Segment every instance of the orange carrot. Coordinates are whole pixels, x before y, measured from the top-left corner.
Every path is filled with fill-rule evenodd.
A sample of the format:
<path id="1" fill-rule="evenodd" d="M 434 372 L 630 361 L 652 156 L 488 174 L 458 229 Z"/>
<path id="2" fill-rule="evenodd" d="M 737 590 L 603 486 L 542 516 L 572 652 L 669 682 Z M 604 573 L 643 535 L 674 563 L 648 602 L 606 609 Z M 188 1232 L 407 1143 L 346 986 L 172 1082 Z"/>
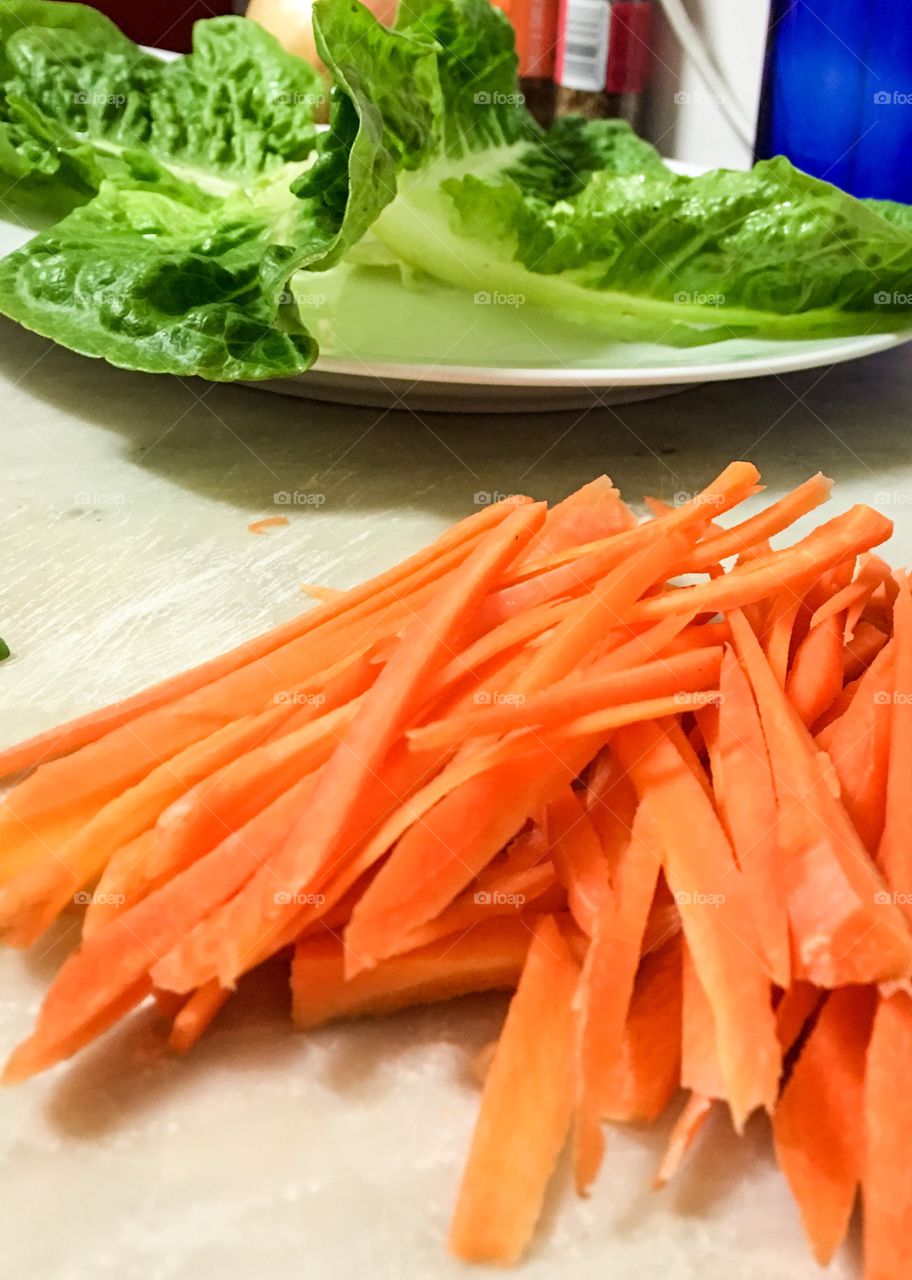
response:
<path id="1" fill-rule="evenodd" d="M 302 939 L 295 948 L 291 980 L 294 1022 L 300 1028 L 311 1028 L 334 1019 L 364 1015 L 377 1015 L 418 1004 L 430 1003 L 485 990 L 513 990 L 519 979 L 539 916 L 525 919 L 499 919 L 478 923 L 463 932 L 442 937 L 435 942 L 386 961 L 349 981 L 344 978 L 344 950 L 341 941 L 331 935 Z"/>
<path id="2" fill-rule="evenodd" d="M 579 972 L 552 918 L 546 917 L 537 926 L 521 978 L 485 1081 L 480 1111 L 451 1226 L 449 1242 L 453 1254 L 467 1261 L 507 1264 L 517 1261 L 531 1238 L 542 1207 L 545 1190 L 569 1129 L 573 1092 L 573 996 Z"/>
<path id="3" fill-rule="evenodd" d="M 621 1057 L 606 1094 L 604 1115 L 608 1120 L 621 1123 L 648 1123 L 657 1119 L 664 1111 L 678 1087 L 679 1079 L 681 1023 L 681 938 L 675 936 L 661 948 L 646 955 L 641 964 L 626 1026 Z"/>
<path id="4" fill-rule="evenodd" d="M 682 1028 L 680 1084 L 700 1096 L 712 1099 L 725 1099 L 727 1094 L 716 1045 L 716 1024 L 712 1006 L 701 982 L 688 948 L 684 948 L 682 955 Z"/>
<path id="5" fill-rule="evenodd" d="M 823 987 L 894 979 L 912 972 L 912 938 L 900 911 L 891 903 L 883 903 L 884 886 L 843 808 L 830 791 L 812 738 L 789 704 L 745 619 L 733 612 L 731 619 L 736 648 L 756 697 L 775 780 L 779 816 L 778 833 L 787 879 L 789 917 L 795 940 L 796 960 L 801 975 Z"/>
<path id="6" fill-rule="evenodd" d="M 863 1085 L 865 1056 L 876 997 L 870 988 L 847 987 L 829 995 L 797 1061 L 773 1116 L 773 1132 L 778 1162 L 791 1187 L 800 1208 L 806 1232 L 819 1265 L 826 1266 L 845 1237 L 863 1170 L 864 1137 L 863 1114 Z"/>
<path id="7" fill-rule="evenodd" d="M 694 1093 L 690 1097 L 679 1115 L 671 1132 L 653 1184 L 655 1189 L 660 1189 L 666 1185 L 676 1176 L 685 1157 L 696 1141 L 712 1112 L 714 1104 L 713 1099 Z"/>
<path id="8" fill-rule="evenodd" d="M 907 581 L 899 590 L 894 609 L 894 676 L 890 704 L 889 756 L 886 787 L 884 828 L 879 847 L 879 861 L 889 884 L 904 907 L 907 915 L 912 919 L 912 850 L 909 845 L 912 816 L 912 679 L 912 595 Z"/>
<path id="9" fill-rule="evenodd" d="M 277 515 L 270 517 L 263 518 L 252 522 L 247 526 L 248 532 L 259 535 L 263 535 L 271 528 L 289 525 L 289 519 L 285 516 Z"/>
<path id="10" fill-rule="evenodd" d="M 186 1054 L 194 1046 L 232 994 L 230 990 L 223 988 L 216 982 L 212 982 L 196 990 L 175 1014 L 168 1042 L 170 1047 L 175 1053 Z"/>
<path id="11" fill-rule="evenodd" d="M 894 684 L 894 645 L 891 641 L 879 654 L 859 680 L 855 694 L 845 712 L 832 726 L 825 745 L 840 783 L 842 802 L 866 848 L 873 858 L 877 855 L 885 825 Z"/>
<path id="12" fill-rule="evenodd" d="M 843 626 L 839 616 L 834 614 L 813 626 L 797 650 L 787 677 L 786 692 L 798 716 L 810 728 L 832 704 L 841 691 L 843 684 Z"/>
<path id="13" fill-rule="evenodd" d="M 727 650 L 722 663 L 719 686 L 720 701 L 716 715 L 716 729 L 709 746 L 715 801 L 746 884 L 760 940 L 774 981 L 785 988 L 790 980 L 790 947 L 785 884 L 778 841 L 776 795 L 763 732 L 751 688 L 731 648 Z"/>
<path id="14" fill-rule="evenodd" d="M 611 890 L 608 865 L 598 835 L 581 801 L 569 786 L 547 804 L 547 822 L 555 868 L 567 892 L 571 915 L 585 934 L 592 936 L 599 914 L 610 900 Z"/>
<path id="15" fill-rule="evenodd" d="M 897 1280 L 912 1274 L 912 1193 L 908 1173 L 908 1157 L 912 1131 L 912 1103 L 908 1089 L 902 1087 L 912 1058 L 912 998 L 901 992 L 879 1002 L 867 1055 L 864 1091 L 864 1114 L 866 1146 L 862 1192 L 864 1211 L 864 1280 Z"/>
<path id="16" fill-rule="evenodd" d="M 780 1057 L 774 1029 L 769 986 L 743 881 L 729 844 L 709 798 L 664 727 L 645 722 L 618 731 L 613 746 L 632 779 L 643 804 L 648 805 L 663 846 L 665 874 L 678 904 L 689 948 L 715 1018 L 719 1060 L 736 1126 L 740 1128 L 754 1107 L 772 1108 L 778 1082 Z"/>

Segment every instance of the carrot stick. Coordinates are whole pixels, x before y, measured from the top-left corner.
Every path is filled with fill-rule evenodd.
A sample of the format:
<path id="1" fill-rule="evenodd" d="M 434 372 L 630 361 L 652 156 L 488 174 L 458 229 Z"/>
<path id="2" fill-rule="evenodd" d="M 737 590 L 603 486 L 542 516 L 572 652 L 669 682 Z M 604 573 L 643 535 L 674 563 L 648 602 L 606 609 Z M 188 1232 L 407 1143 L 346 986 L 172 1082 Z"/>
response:
<path id="1" fill-rule="evenodd" d="M 348 981 L 344 975 L 344 950 L 341 941 L 331 935 L 304 939 L 297 944 L 292 965 L 291 983 L 294 1021 L 299 1028 L 312 1028 L 334 1019 L 366 1015 L 378 1015 L 415 1005 L 442 1001 L 470 993 L 491 990 L 513 990 L 520 977 L 539 916 L 523 919 L 502 918 L 478 923 L 463 932 L 444 936 L 435 942 L 386 961 Z"/>
<path id="2" fill-rule="evenodd" d="M 577 1189 L 584 1195 L 597 1174 L 605 1148 L 599 1123 L 610 1107 L 624 1053 L 624 1035 L 650 908 L 653 899 L 661 861 L 658 835 L 647 807 L 639 806 L 614 871 L 614 899 L 606 899 L 595 918 L 592 941 L 585 958 L 578 997 L 579 1013 L 579 1069 L 574 1140 L 574 1162 Z"/>
<path id="3" fill-rule="evenodd" d="M 553 728 L 605 708 L 650 699 L 714 688 L 717 684 L 722 655 L 721 649 L 714 648 L 658 659 L 642 666 L 624 670 L 611 669 L 602 676 L 599 665 L 588 669 L 584 676 L 571 676 L 538 693 L 504 692 L 499 702 L 476 705 L 475 710 L 409 731 L 408 738 L 414 749 L 426 749 L 471 738 L 481 738 L 522 728 Z"/>
<path id="4" fill-rule="evenodd" d="M 622 500 L 618 491 L 607 476 L 603 475 L 589 482 L 560 502 L 550 507 L 543 527 L 517 562 L 518 567 L 578 545 L 601 539 L 636 526 L 636 518 Z"/>
<path id="5" fill-rule="evenodd" d="M 652 722 L 629 726 L 615 734 L 614 749 L 631 777 L 642 803 L 648 805 L 664 849 L 664 872 L 680 909 L 686 940 L 715 1018 L 719 1059 L 736 1127 L 741 1128 L 748 1115 L 759 1105 L 771 1110 L 778 1084 L 780 1057 L 770 1000 L 770 990 L 743 881 L 730 846 L 708 796 L 665 728 Z"/>
<path id="6" fill-rule="evenodd" d="M 890 641 L 859 680 L 855 695 L 843 715 L 832 726 L 825 745 L 839 780 L 843 804 L 871 857 L 876 857 L 885 826 L 894 682 L 894 643 Z"/>
<path id="7" fill-rule="evenodd" d="M 863 1086 L 865 1057 L 876 998 L 871 988 L 846 987 L 829 995 L 799 1057 L 774 1113 L 772 1127 L 778 1162 L 789 1183 L 800 1208 L 805 1230 L 819 1264 L 826 1267 L 845 1237 L 863 1170 L 864 1137 L 863 1114 Z"/>
<path id="8" fill-rule="evenodd" d="M 611 899 L 609 868 L 598 835 L 582 803 L 572 788 L 566 787 L 547 805 L 547 820 L 555 869 L 567 892 L 571 915 L 585 934 L 592 936 L 600 912 Z"/>
<path id="9" fill-rule="evenodd" d="M 908 1174 L 909 1148 L 912 1141 L 912 1101 L 908 1090 L 899 1084 L 906 1079 L 912 1055 L 912 998 L 901 992 L 879 1002 L 867 1056 L 864 1092 L 864 1117 L 867 1148 L 863 1176 L 864 1280 L 898 1280 L 912 1274 L 912 1189 Z"/>
<path id="10" fill-rule="evenodd" d="M 737 653 L 756 696 L 775 781 L 779 816 L 778 835 L 786 873 L 790 923 L 794 934 L 796 972 L 821 987 L 894 979 L 912 972 L 912 937 L 900 911 L 891 903 L 884 903 L 885 888 L 842 806 L 829 789 L 814 742 L 788 702 L 746 621 L 736 612 L 730 616 Z"/>
<path id="11" fill-rule="evenodd" d="M 180 1009 L 175 1015 L 168 1043 L 172 1051 L 181 1054 L 187 1053 L 197 1042 L 232 994 L 231 990 L 220 987 L 218 983 L 212 982 L 198 989 L 185 1001 Z"/>
<path id="12" fill-rule="evenodd" d="M 5 1078 L 22 1080 L 61 1061 L 111 1023 L 110 1013 L 142 985 L 149 990 L 148 969 L 195 924 L 239 889 L 284 834 L 291 814 L 298 808 L 314 783 L 306 777 L 243 829 L 156 892 L 116 918 L 65 961 L 46 997 L 34 1033 L 12 1053 Z"/>
<path id="13" fill-rule="evenodd" d="M 730 529 L 721 531 L 705 538 L 686 560 L 682 567 L 682 572 L 695 572 L 704 571 L 730 557 L 742 554 L 788 528 L 800 518 L 830 499 L 833 481 L 818 473 L 762 511 Z"/>
<path id="14" fill-rule="evenodd" d="M 441 939 L 475 927 L 490 920 L 520 918 L 526 919 L 529 915 L 547 912 L 565 912 L 567 908 L 567 894 L 556 878 L 552 861 L 548 860 L 497 883 L 488 880 L 489 888 L 479 888 L 481 877 L 476 880 L 475 886 L 460 895 L 436 917 L 409 933 L 403 944 L 408 952 L 436 943 Z"/>
<path id="15" fill-rule="evenodd" d="M 30 945 L 41 935 L 81 887 L 98 875 L 117 848 L 137 838 L 149 828 L 165 807 L 180 796 L 185 789 L 255 745 L 289 716 L 291 707 L 273 706 L 259 716 L 245 717 L 227 725 L 152 772 L 143 782 L 110 801 L 46 862 L 26 869 L 0 888 L 0 932 L 6 941 L 20 946 Z"/>
<path id="16" fill-rule="evenodd" d="M 673 612 L 724 612 L 776 595 L 852 555 L 857 555 L 888 539 L 892 532 L 892 523 L 871 508 L 856 506 L 816 529 L 804 539 L 787 549 L 737 567 L 723 576 L 703 584 L 671 589 L 638 602 L 628 613 L 627 622 L 634 623 L 657 621 Z"/>
<path id="17" fill-rule="evenodd" d="M 471 550 L 473 544 L 490 528 L 509 516 L 513 507 L 499 503 L 487 507 L 452 527 L 428 547 L 351 591 L 336 604 L 304 613 L 275 629 L 209 661 L 122 700 L 0 752 L 0 776 L 6 776 L 76 750 L 142 714 L 166 706 L 275 651 L 286 644 L 326 626 L 344 615 L 347 621 L 365 617 L 459 564 Z"/>
<path id="18" fill-rule="evenodd" d="M 680 1084 L 698 1095 L 713 1099 L 725 1099 L 727 1094 L 716 1045 L 716 1024 L 712 1006 L 699 978 L 689 950 L 686 946 L 682 953 L 682 1028 Z"/>
<path id="19" fill-rule="evenodd" d="M 884 827 L 879 846 L 879 861 L 889 884 L 904 907 L 908 917 L 912 917 L 912 851 L 909 846 L 912 815 L 912 692 L 912 596 L 908 582 L 904 582 L 898 594 L 894 608 L 894 677 L 890 702 L 889 752 Z"/>
<path id="20" fill-rule="evenodd" d="M 727 648 L 720 673 L 720 700 L 716 716 L 716 731 L 709 746 L 715 801 L 747 888 L 761 944 L 774 982 L 786 988 L 790 977 L 790 946 L 785 885 L 777 834 L 777 810 L 774 784 L 761 723 L 751 688 L 732 650 Z"/>
<path id="21" fill-rule="evenodd" d="M 676 1176 L 685 1157 L 691 1149 L 702 1131 L 713 1110 L 714 1102 L 711 1098 L 692 1093 L 673 1126 L 661 1161 L 656 1174 L 653 1186 L 657 1190 L 665 1186 Z"/>
<path id="22" fill-rule="evenodd" d="M 573 1091 L 573 998 L 578 970 L 552 918 L 546 917 L 537 926 L 520 981 L 485 1081 L 480 1109 L 450 1231 L 449 1249 L 461 1260 L 507 1264 L 517 1261 L 531 1238 L 542 1208 L 545 1190 L 569 1129 Z"/>
<path id="23" fill-rule="evenodd" d="M 839 616 L 834 614 L 813 626 L 797 650 L 786 681 L 786 693 L 800 719 L 810 728 L 839 696 L 843 685 L 843 625 Z"/>
<path id="24" fill-rule="evenodd" d="M 554 739 L 517 758 L 509 758 L 450 793 L 406 832 L 356 905 L 345 936 L 350 959 L 349 975 L 398 952 L 407 934 L 438 914 L 471 880 L 538 807 L 547 802 L 571 781 L 602 744 L 602 739 L 580 738 L 562 746 Z"/>
<path id="25" fill-rule="evenodd" d="M 763 646 L 772 669 L 780 685 L 785 686 L 795 641 L 796 622 L 800 613 L 805 606 L 800 584 L 796 584 L 795 592 L 786 591 L 772 599 L 763 636 Z"/>
<path id="26" fill-rule="evenodd" d="M 844 660 L 844 675 L 846 680 L 852 680 L 860 676 L 871 664 L 887 642 L 888 638 L 887 634 L 874 624 L 863 619 L 856 626 L 851 640 L 846 642 Z"/>
<path id="27" fill-rule="evenodd" d="M 625 1030 L 622 1054 L 605 1098 L 605 1118 L 616 1123 L 651 1123 L 663 1113 L 679 1085 L 681 1022 L 681 938 L 677 935 L 659 949 L 646 955 L 641 964 Z"/>
<path id="28" fill-rule="evenodd" d="M 140 888 L 145 877 L 148 860 L 155 846 L 156 837 L 155 829 L 151 827 L 118 849 L 108 862 L 89 901 L 82 923 L 82 939 L 90 938 L 114 917 L 142 896 Z"/>

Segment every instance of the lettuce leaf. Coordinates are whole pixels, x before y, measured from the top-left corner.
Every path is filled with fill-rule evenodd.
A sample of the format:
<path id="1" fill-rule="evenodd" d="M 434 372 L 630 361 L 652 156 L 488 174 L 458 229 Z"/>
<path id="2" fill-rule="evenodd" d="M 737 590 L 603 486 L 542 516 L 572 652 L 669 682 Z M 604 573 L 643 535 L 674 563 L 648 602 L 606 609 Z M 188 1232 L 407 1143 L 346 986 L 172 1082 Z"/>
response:
<path id="1" fill-rule="evenodd" d="M 390 70 L 375 54 L 362 58 L 358 44 L 345 53 L 368 97 L 376 103 L 399 150 L 390 149 L 399 173 L 397 194 L 372 227 L 372 236 L 407 267 L 492 300 L 501 297 L 533 303 L 612 337 L 689 345 L 732 337 L 805 338 L 888 330 L 911 322 L 912 234 L 904 217 L 872 207 L 796 170 L 783 157 L 756 165 L 751 172 L 715 171 L 693 179 L 672 174 L 653 151 L 617 122 L 562 121 L 544 135 L 530 122 L 519 92 L 511 37 L 501 14 L 482 0 L 405 0 L 397 27 L 437 41 L 443 120 L 428 124 L 416 148 L 425 158 L 420 165 L 402 163 L 403 140 L 396 118 L 386 119 L 382 102 L 394 97 Z M 337 0 L 317 0 L 318 16 L 333 8 Z M 379 28 L 371 45 L 396 38 Z M 410 93 L 407 73 L 399 77 L 403 95 Z M 328 64 L 336 69 L 330 41 Z"/>

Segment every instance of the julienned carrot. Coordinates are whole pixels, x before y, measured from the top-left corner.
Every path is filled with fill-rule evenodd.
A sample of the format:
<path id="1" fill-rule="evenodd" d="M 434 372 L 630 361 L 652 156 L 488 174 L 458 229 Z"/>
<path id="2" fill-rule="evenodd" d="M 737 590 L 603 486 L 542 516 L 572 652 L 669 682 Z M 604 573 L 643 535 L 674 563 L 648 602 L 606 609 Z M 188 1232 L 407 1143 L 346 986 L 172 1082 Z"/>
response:
<path id="1" fill-rule="evenodd" d="M 285 526 L 289 524 L 288 517 L 281 515 L 267 517 L 251 522 L 247 527 L 249 532 L 258 535 L 264 535 L 270 528 Z"/>
<path id="2" fill-rule="evenodd" d="M 350 591 L 338 603 L 306 613 L 199 666 L 161 682 L 127 698 L 0 752 L 0 776 L 6 776 L 74 751 L 146 712 L 172 703 L 238 669 L 260 659 L 304 635 L 331 624 L 343 614 L 347 620 L 368 617 L 380 606 L 399 599 L 425 582 L 433 580 L 462 562 L 479 536 L 511 514 L 512 504 L 494 503 L 453 526 L 428 547 Z"/>
<path id="3" fill-rule="evenodd" d="M 682 572 L 695 572 L 704 571 L 730 557 L 742 554 L 786 529 L 830 498 L 833 481 L 818 473 L 762 511 L 730 529 L 712 533 L 687 558 L 682 566 Z"/>
<path id="4" fill-rule="evenodd" d="M 550 507 L 543 528 L 532 540 L 516 564 L 533 563 L 540 559 L 576 546 L 607 537 L 636 526 L 637 520 L 607 476 L 602 475 L 578 489 L 563 500 Z"/>
<path id="5" fill-rule="evenodd" d="M 732 650 L 728 648 L 723 659 L 719 682 L 720 701 L 715 713 L 715 734 L 707 740 L 716 803 L 746 884 L 760 940 L 774 981 L 787 988 L 790 976 L 790 947 L 785 884 L 778 841 L 776 795 L 763 732 L 751 688 Z"/>
<path id="6" fill-rule="evenodd" d="M 876 858 L 884 829 L 887 798 L 894 682 L 894 642 L 890 641 L 859 680 L 852 700 L 842 716 L 830 728 L 824 745 L 839 779 L 843 804 L 870 855 Z"/>
<path id="7" fill-rule="evenodd" d="M 644 956 L 639 969 L 625 1028 L 621 1055 L 607 1087 L 604 1102 L 604 1118 L 617 1123 L 652 1123 L 663 1113 L 678 1087 L 680 1064 L 681 1016 L 681 937 L 676 935 L 661 947 Z"/>
<path id="8" fill-rule="evenodd" d="M 436 943 L 442 938 L 475 928 L 482 922 L 525 917 L 531 912 L 540 913 L 566 910 L 567 894 L 557 879 L 552 861 L 548 860 L 538 865 L 505 877 L 499 883 L 489 881 L 489 888 L 480 888 L 481 878 L 476 879 L 473 886 L 460 895 L 436 917 L 411 932 L 405 941 L 407 952 Z"/>
<path id="9" fill-rule="evenodd" d="M 718 1056 L 715 1014 L 697 973 L 689 948 L 685 950 L 682 957 L 682 999 L 681 1086 L 699 1095 L 718 1100 L 727 1098 L 727 1091 Z"/>
<path id="10" fill-rule="evenodd" d="M 581 561 L 598 561 L 603 574 L 636 550 L 640 550 L 653 539 L 663 537 L 677 530 L 692 528 L 704 530 L 715 515 L 723 513 L 759 491 L 759 473 L 753 464 L 736 462 L 729 465 L 709 486 L 661 518 L 638 525 L 628 531 L 588 544 L 578 545 L 534 563 L 522 563 L 509 580 L 511 586 L 554 570 L 565 569 Z"/>
<path id="11" fill-rule="evenodd" d="M 609 849 L 614 895 L 604 900 L 595 918 L 591 944 L 584 962 L 578 998 L 579 1014 L 579 1065 L 574 1142 L 576 1188 L 585 1193 L 596 1176 L 605 1149 L 600 1124 L 610 1108 L 623 1057 L 624 1035 L 640 956 L 644 949 L 644 937 L 661 865 L 661 853 L 657 833 L 647 809 L 641 805 L 633 819 L 632 830 L 614 828 L 611 839 L 621 841 L 620 851 Z"/>
<path id="12" fill-rule="evenodd" d="M 331 1020 L 365 1014 L 378 1015 L 414 1005 L 440 1001 L 461 995 L 489 990 L 513 990 L 519 980 L 537 921 L 533 916 L 522 920 L 494 918 L 387 961 L 349 981 L 344 976 L 344 949 L 340 940 L 330 934 L 301 940 L 295 950 L 291 974 L 292 1014 L 296 1026 L 308 1029 Z"/>
<path id="13" fill-rule="evenodd" d="M 873 988 L 848 987 L 829 994 L 800 1054 L 773 1115 L 773 1132 L 778 1162 L 791 1187 L 800 1208 L 805 1229 L 819 1265 L 826 1266 L 845 1237 L 864 1167 L 863 1084 L 866 1052 L 876 1000 Z"/>
<path id="14" fill-rule="evenodd" d="M 867 1054 L 864 1093 L 864 1128 L 866 1147 L 862 1192 L 864 1213 L 863 1226 L 865 1280 L 897 1280 L 912 1274 L 912 1189 L 909 1178 L 909 1152 L 912 1141 L 912 1093 L 902 1085 L 912 1059 L 912 998 L 900 992 L 879 1001 Z"/>
<path id="15" fill-rule="evenodd" d="M 715 1016 L 719 1060 L 736 1127 L 740 1128 L 756 1106 L 771 1109 L 778 1085 L 780 1058 L 770 1000 L 770 987 L 741 873 L 709 798 L 663 726 L 644 722 L 618 731 L 613 746 L 632 779 L 643 804 L 648 806 L 664 850 L 664 870 L 680 910 L 688 946 Z"/>
<path id="16" fill-rule="evenodd" d="M 904 906 L 907 916 L 912 918 L 912 849 L 909 842 L 912 829 L 912 705 L 912 595 L 907 581 L 901 586 L 894 608 L 894 675 L 890 698 L 890 734 L 884 829 L 879 845 L 878 858 L 887 880 L 898 900 Z"/>
<path id="17" fill-rule="evenodd" d="M 806 609 L 802 584 L 795 584 L 794 590 L 786 591 L 772 599 L 763 633 L 763 647 L 770 665 L 780 685 L 785 686 L 793 649 L 797 647 L 795 634 L 797 621 L 802 610 Z"/>
<path id="18" fill-rule="evenodd" d="M 885 888 L 845 811 L 830 791 L 812 738 L 789 704 L 746 620 L 734 612 L 731 617 L 736 649 L 756 697 L 776 784 L 779 840 L 786 872 L 790 924 L 794 935 L 797 973 L 823 987 L 902 978 L 912 972 L 912 936 L 899 909 L 886 898 Z"/>
<path id="19" fill-rule="evenodd" d="M 842 690 L 844 677 L 842 656 L 843 644 L 842 634 L 843 626 L 839 616 L 834 614 L 812 627 L 795 654 L 786 682 L 787 695 L 799 717 L 807 727 L 812 727 L 831 705 Z"/>
<path id="20" fill-rule="evenodd" d="M 863 618 L 856 626 L 852 639 L 846 642 L 844 656 L 844 673 L 846 681 L 858 678 L 874 660 L 888 641 L 888 635 L 876 625 Z"/>
<path id="21" fill-rule="evenodd" d="M 596 919 L 611 899 L 610 869 L 597 834 L 583 804 L 573 789 L 568 786 L 547 804 L 547 824 L 555 869 L 566 890 L 570 911 L 578 926 L 589 936 L 593 935 Z"/>
<path id="22" fill-rule="evenodd" d="M 291 714 L 289 706 L 274 706 L 261 715 L 242 718 L 231 723 L 152 771 L 143 781 L 107 804 L 56 852 L 55 858 L 29 868 L 0 887 L 0 935 L 13 945 L 30 945 L 41 935 L 77 891 L 99 874 L 116 848 L 135 839 L 152 826 L 163 809 L 211 772 L 253 748 Z"/>
<path id="23" fill-rule="evenodd" d="M 458 742 L 470 737 L 479 738 L 529 727 L 552 728 L 608 707 L 682 693 L 697 692 L 716 687 L 722 656 L 721 650 L 717 648 L 690 652 L 656 660 L 639 667 L 602 673 L 598 665 L 588 669 L 584 675 L 571 675 L 539 693 L 506 690 L 490 695 L 472 711 L 410 731 L 409 740 L 416 749 L 427 749 L 445 742 Z"/>
<path id="24" fill-rule="evenodd" d="M 658 1190 L 667 1185 L 677 1174 L 685 1157 L 693 1146 L 713 1111 L 715 1101 L 711 1098 L 692 1093 L 674 1124 L 654 1180 L 654 1188 Z"/>
<path id="25" fill-rule="evenodd" d="M 184 1001 L 174 1016 L 168 1042 L 170 1048 L 177 1053 L 187 1053 L 197 1042 L 232 994 L 230 990 L 223 988 L 216 982 L 211 982 L 200 988 Z"/>
<path id="26" fill-rule="evenodd" d="M 148 970 L 158 956 L 164 955 L 194 924 L 237 891 L 276 846 L 314 782 L 306 777 L 244 828 L 170 882 L 115 919 L 67 959 L 58 974 L 39 1015 L 35 1032 L 15 1050 L 6 1067 L 6 1080 L 19 1081 L 67 1057 L 83 1045 L 94 1027 L 108 1025 L 108 1014 L 142 984 L 149 990 Z"/>
<path id="27" fill-rule="evenodd" d="M 546 803 L 571 781 L 602 744 L 605 734 L 596 739 L 582 737 L 561 745 L 556 739 L 515 759 L 509 759 L 453 791 L 406 832 L 357 904 L 345 935 L 351 975 L 398 951 L 409 933 L 439 913 L 541 805 Z"/>
<path id="28" fill-rule="evenodd" d="M 892 534 L 892 522 L 867 507 L 856 506 L 812 532 L 803 540 L 784 550 L 745 564 L 710 582 L 689 587 L 673 588 L 637 603 L 628 613 L 628 622 L 651 622 L 682 610 L 690 612 L 726 611 L 752 603 L 790 588 L 851 555 L 857 555 L 887 540 Z"/>
<path id="29" fill-rule="evenodd" d="M 480 1109 L 450 1231 L 449 1244 L 454 1255 L 469 1261 L 508 1264 L 517 1261 L 532 1235 L 542 1207 L 545 1190 L 569 1129 L 573 1096 L 574 1022 L 572 1003 L 579 970 L 552 918 L 546 916 L 537 926 L 518 987 L 486 1077 Z"/>

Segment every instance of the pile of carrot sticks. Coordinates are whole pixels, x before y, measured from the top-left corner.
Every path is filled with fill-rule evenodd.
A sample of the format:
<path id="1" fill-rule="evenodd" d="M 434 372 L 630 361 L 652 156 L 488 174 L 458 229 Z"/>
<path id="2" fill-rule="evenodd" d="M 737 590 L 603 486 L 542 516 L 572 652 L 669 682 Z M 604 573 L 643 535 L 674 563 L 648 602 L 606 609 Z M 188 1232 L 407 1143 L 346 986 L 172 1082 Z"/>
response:
<path id="1" fill-rule="evenodd" d="M 725 1110 L 738 1131 L 756 1110 L 769 1114 L 778 1161 L 796 1198 L 814 1255 L 825 1264 L 844 1240 L 858 1195 L 862 1197 L 866 1280 L 907 1280 L 912 1274 L 912 1092 L 901 1085 L 912 1062 L 912 605 L 909 580 L 874 553 L 891 535 L 891 522 L 868 506 L 851 507 L 778 550 L 770 543 L 829 499 L 831 483 L 819 475 L 749 516 L 724 517 L 761 491 L 757 469 L 738 461 L 692 499 L 639 520 L 604 476 L 552 507 L 519 496 L 480 510 L 403 563 L 349 592 L 316 591 L 323 602 L 283 626 L 199 667 L 0 754 L 0 775 L 18 775 L 0 806 L 0 935 L 13 946 L 33 945 L 61 913 L 85 902 L 80 945 L 57 973 L 32 1034 L 8 1059 L 6 1081 L 18 1082 L 71 1056 L 151 997 L 171 1023 L 170 1044 L 186 1052 L 212 1022 L 244 973 L 278 956 L 288 964 L 293 1020 L 300 1029 L 495 988 L 513 992 L 500 1038 L 485 1057 L 480 1114 L 456 1202 L 449 1247 L 464 1260 L 514 1263 L 529 1245 L 558 1156 L 568 1147 L 579 1192 L 588 1195 L 603 1160 L 607 1122 L 649 1123 L 684 1098 L 656 1182 L 675 1177 L 713 1110 Z"/>

